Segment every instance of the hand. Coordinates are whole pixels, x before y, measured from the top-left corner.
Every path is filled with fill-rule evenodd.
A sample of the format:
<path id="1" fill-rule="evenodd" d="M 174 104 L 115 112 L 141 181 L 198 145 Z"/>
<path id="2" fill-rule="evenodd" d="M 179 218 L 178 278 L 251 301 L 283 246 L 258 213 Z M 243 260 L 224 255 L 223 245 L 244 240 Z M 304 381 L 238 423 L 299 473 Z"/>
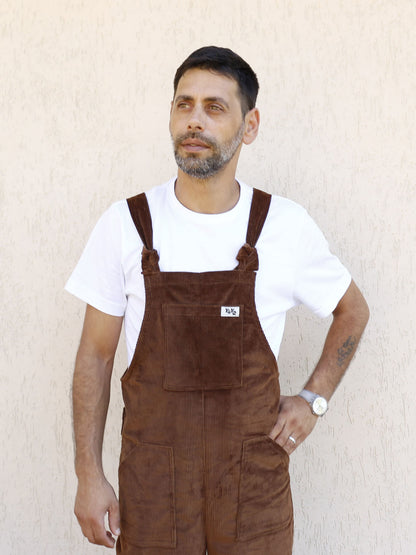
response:
<path id="1" fill-rule="evenodd" d="M 113 489 L 104 477 L 94 479 L 80 480 L 77 492 L 74 511 L 84 535 L 91 543 L 108 547 L 114 547 L 115 541 L 112 534 L 116 536 L 120 535 L 120 525 L 119 504 Z M 104 518 L 107 512 L 111 532 L 105 529 Z"/>
<path id="2" fill-rule="evenodd" d="M 269 435 L 274 440 L 289 454 L 290 454 L 301 444 L 312 431 L 317 421 L 318 417 L 314 415 L 306 401 L 298 396 L 281 396 L 280 401 L 278 418 L 276 423 Z M 295 439 L 296 443 L 289 439 L 289 436 Z"/>

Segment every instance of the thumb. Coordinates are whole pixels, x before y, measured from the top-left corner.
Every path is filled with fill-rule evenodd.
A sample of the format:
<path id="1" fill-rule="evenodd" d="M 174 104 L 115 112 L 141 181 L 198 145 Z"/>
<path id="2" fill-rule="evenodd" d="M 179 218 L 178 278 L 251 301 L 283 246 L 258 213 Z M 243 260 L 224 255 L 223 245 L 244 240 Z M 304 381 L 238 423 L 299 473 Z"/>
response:
<path id="1" fill-rule="evenodd" d="M 109 526 L 111 531 L 113 535 L 118 536 L 120 535 L 120 517 L 119 504 L 116 498 L 109 508 L 108 515 Z"/>

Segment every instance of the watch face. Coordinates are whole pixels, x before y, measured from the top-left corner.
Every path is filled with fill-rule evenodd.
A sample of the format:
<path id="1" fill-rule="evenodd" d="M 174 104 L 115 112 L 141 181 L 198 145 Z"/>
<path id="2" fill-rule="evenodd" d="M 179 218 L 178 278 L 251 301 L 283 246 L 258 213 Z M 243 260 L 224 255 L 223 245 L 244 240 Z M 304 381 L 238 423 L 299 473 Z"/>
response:
<path id="1" fill-rule="evenodd" d="M 317 397 L 313 402 L 312 408 L 315 415 L 322 416 L 327 411 L 328 405 L 326 400 L 322 397 Z"/>

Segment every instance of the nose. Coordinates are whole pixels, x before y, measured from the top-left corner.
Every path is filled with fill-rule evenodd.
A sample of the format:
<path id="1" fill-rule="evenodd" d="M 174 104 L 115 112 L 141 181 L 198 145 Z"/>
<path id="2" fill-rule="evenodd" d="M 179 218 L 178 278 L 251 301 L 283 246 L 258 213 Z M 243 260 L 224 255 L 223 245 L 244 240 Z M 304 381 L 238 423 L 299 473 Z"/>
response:
<path id="1" fill-rule="evenodd" d="M 199 107 L 195 106 L 189 116 L 187 127 L 188 131 L 196 131 L 200 132 L 204 130 L 205 126 L 205 114 L 203 110 Z"/>

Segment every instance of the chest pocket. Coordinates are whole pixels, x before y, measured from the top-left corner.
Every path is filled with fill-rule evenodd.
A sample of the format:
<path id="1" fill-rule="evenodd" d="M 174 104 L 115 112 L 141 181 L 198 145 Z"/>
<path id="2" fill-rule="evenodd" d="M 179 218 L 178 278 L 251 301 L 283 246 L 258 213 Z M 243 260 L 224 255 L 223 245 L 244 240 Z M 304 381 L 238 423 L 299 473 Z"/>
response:
<path id="1" fill-rule="evenodd" d="M 244 306 L 196 305 L 166 304 L 163 307 L 164 331 L 164 365 L 165 369 L 164 386 L 165 390 L 180 391 L 228 389 L 242 387 L 242 362 Z"/>

